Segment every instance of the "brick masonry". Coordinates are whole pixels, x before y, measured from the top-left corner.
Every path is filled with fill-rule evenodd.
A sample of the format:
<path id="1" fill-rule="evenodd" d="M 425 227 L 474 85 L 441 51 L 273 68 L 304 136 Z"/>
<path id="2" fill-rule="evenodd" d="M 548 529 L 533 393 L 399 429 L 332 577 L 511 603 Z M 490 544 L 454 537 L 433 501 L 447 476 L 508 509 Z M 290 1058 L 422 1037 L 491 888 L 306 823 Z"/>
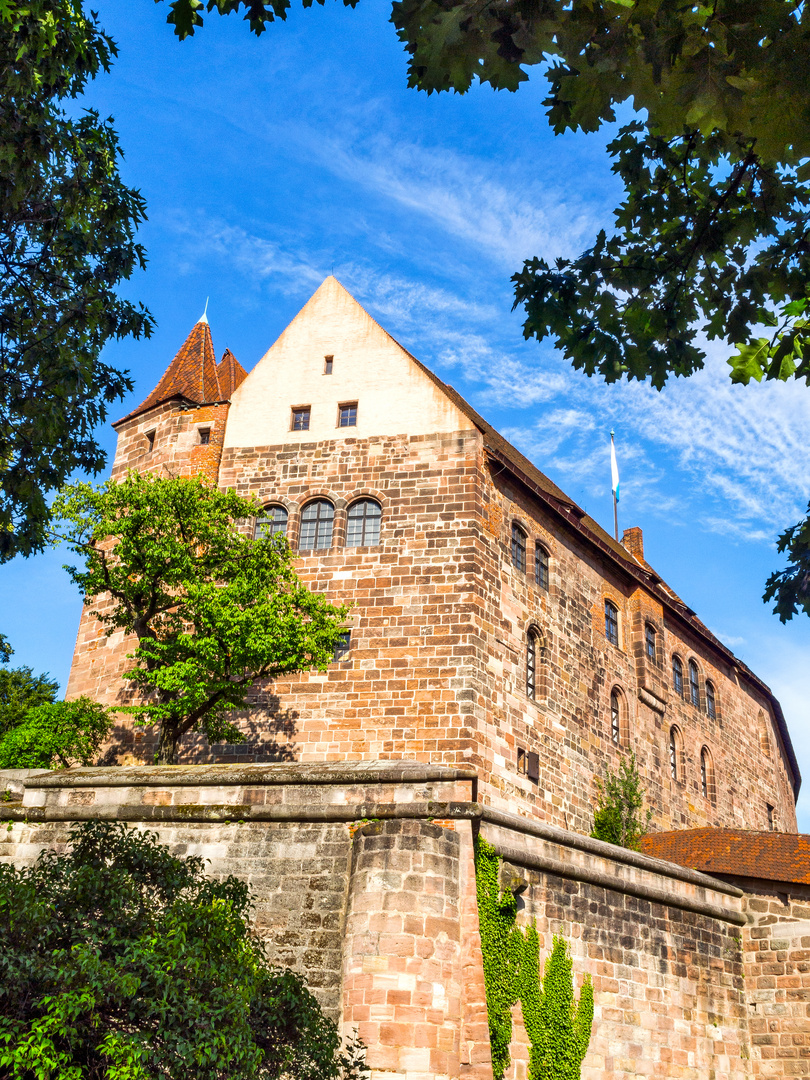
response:
<path id="1" fill-rule="evenodd" d="M 562 933 L 571 944 L 577 986 L 588 972 L 595 983 L 595 1022 L 582 1080 L 635 1080 L 642 1077 L 712 1080 L 808 1075 L 806 971 L 810 954 L 810 886 L 793 887 L 789 893 L 757 881 L 742 888 L 680 866 L 618 849 L 567 831 L 488 809 L 473 801 L 475 771 L 402 763 L 349 765 L 191 766 L 172 769 L 98 769 L 0 778 L 0 783 L 22 794 L 22 802 L 5 804 L 11 827 L 0 832 L 0 861 L 28 864 L 44 849 L 64 846 L 70 821 L 95 817 L 118 818 L 137 828 L 152 828 L 175 852 L 202 854 L 214 874 L 233 873 L 248 880 L 257 898 L 256 930 L 268 939 L 274 959 L 305 973 L 329 1013 L 366 1039 L 373 1080 L 491 1080 L 472 859 L 472 837 L 478 829 L 503 857 L 503 884 L 518 891 L 520 925 L 535 921 L 545 956 L 554 933 Z M 509 1080 L 525 1080 L 527 1056 L 525 1032 L 516 1008 Z"/>

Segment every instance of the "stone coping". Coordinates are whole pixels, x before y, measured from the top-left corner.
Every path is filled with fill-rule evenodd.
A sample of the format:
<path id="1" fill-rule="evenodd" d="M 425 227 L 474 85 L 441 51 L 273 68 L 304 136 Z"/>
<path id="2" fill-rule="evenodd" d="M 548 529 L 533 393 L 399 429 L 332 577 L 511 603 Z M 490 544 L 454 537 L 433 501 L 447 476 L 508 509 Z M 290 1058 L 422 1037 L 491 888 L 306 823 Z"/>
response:
<path id="1" fill-rule="evenodd" d="M 615 862 L 627 864 L 642 870 L 680 880 L 738 898 L 744 896 L 743 891 L 735 886 L 698 871 L 611 844 L 549 824 L 486 806 L 481 810 L 483 819 L 497 825 L 567 847 L 581 850 Z"/>
<path id="2" fill-rule="evenodd" d="M 416 783 L 435 781 L 477 780 L 477 769 L 466 765 L 435 765 L 401 760 L 379 761 L 247 764 L 206 764 L 202 765 L 82 767 L 29 774 L 24 781 L 26 789 L 61 788 L 151 786 L 166 787 L 293 785 Z M 0 788 L 7 772 L 0 770 Z"/>

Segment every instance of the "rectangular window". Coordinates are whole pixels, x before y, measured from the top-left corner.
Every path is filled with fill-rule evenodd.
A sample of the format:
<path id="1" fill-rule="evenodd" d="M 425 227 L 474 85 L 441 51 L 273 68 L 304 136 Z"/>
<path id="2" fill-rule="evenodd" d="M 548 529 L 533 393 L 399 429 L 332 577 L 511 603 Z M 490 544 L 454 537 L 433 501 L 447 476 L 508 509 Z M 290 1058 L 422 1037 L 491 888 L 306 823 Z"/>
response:
<path id="1" fill-rule="evenodd" d="M 518 525 L 513 522 L 511 537 L 511 560 L 516 569 L 525 574 L 526 568 L 526 535 Z"/>
<path id="2" fill-rule="evenodd" d="M 349 654 L 351 645 L 351 631 L 346 631 L 341 634 L 334 651 L 334 661 L 339 661 L 344 659 Z"/>
<path id="3" fill-rule="evenodd" d="M 199 429 L 199 445 L 210 445 L 210 436 L 211 432 L 209 428 L 204 429 Z"/>
<path id="4" fill-rule="evenodd" d="M 527 753 L 525 749 L 519 747 L 517 750 L 517 770 L 520 775 L 525 775 L 527 771 Z"/>
<path id="5" fill-rule="evenodd" d="M 654 663 L 656 662 L 656 636 L 655 631 L 651 625 L 645 624 L 645 648 L 647 659 Z"/>
<path id="6" fill-rule="evenodd" d="M 339 405 L 338 426 L 342 428 L 352 426 L 356 426 L 357 418 L 357 402 L 347 403 Z"/>
<path id="7" fill-rule="evenodd" d="M 331 375 L 333 372 L 333 355 L 327 355 L 324 359 L 324 375 Z"/>
<path id="8" fill-rule="evenodd" d="M 619 643 L 618 620 L 618 609 L 609 601 L 605 601 L 605 631 L 607 640 L 617 647 Z"/>
<path id="9" fill-rule="evenodd" d="M 310 424 L 310 406 L 292 407 L 291 431 L 304 431 L 309 430 Z"/>
<path id="10" fill-rule="evenodd" d="M 773 831 L 774 829 L 774 807 L 770 804 L 766 804 L 767 812 L 768 830 Z"/>
<path id="11" fill-rule="evenodd" d="M 535 549 L 535 576 L 536 584 L 541 588 L 548 591 L 549 587 L 549 561 L 548 554 L 540 544 L 536 544 Z"/>

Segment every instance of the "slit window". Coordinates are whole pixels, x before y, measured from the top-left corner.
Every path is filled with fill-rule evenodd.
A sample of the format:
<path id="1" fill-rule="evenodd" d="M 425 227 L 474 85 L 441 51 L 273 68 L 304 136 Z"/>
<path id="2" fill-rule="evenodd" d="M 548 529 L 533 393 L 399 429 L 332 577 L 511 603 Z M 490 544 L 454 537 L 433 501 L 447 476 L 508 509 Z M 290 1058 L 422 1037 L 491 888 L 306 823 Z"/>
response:
<path id="1" fill-rule="evenodd" d="M 303 406 L 292 409 L 291 431 L 305 431 L 310 429 L 310 406 Z"/>
<path id="2" fill-rule="evenodd" d="M 620 702 L 618 693 L 614 690 L 611 694 L 611 737 L 614 745 L 619 746 L 621 739 L 621 725 Z"/>
<path id="3" fill-rule="evenodd" d="M 347 518 L 347 526 L 346 545 L 351 547 L 376 545 L 380 543 L 381 509 L 380 504 L 371 499 L 362 499 L 353 503 L 349 508 Z"/>
<path id="4" fill-rule="evenodd" d="M 619 643 L 618 616 L 618 609 L 611 601 L 606 600 L 604 605 L 605 621 L 605 633 L 607 640 L 617 647 Z"/>
<path id="5" fill-rule="evenodd" d="M 525 573 L 526 567 L 526 533 L 515 523 L 513 522 L 511 536 L 511 560 L 516 569 Z"/>
<path id="6" fill-rule="evenodd" d="M 537 585 L 548 592 L 549 586 L 549 557 L 547 552 L 543 546 L 538 543 L 535 546 L 535 580 Z"/>
<path id="7" fill-rule="evenodd" d="M 536 698 L 537 652 L 537 636 L 534 632 L 530 631 L 527 636 L 526 651 L 526 695 L 534 701 Z"/>
<path id="8" fill-rule="evenodd" d="M 274 536 L 278 534 L 286 535 L 288 519 L 287 510 L 281 506 L 268 506 L 256 520 L 254 534 L 255 539 Z"/>
<path id="9" fill-rule="evenodd" d="M 689 661 L 689 683 L 690 699 L 693 706 L 700 709 L 699 673 L 697 665 L 694 661 Z"/>
<path id="10" fill-rule="evenodd" d="M 334 359 L 332 355 L 327 355 L 324 359 L 324 375 L 331 375 L 333 372 L 333 361 Z"/>
<path id="11" fill-rule="evenodd" d="M 335 646 L 333 657 L 335 662 L 345 659 L 349 653 L 351 648 L 351 631 L 342 632 Z"/>
<path id="12" fill-rule="evenodd" d="M 301 528 L 299 546 L 300 550 L 319 550 L 330 549 L 332 542 L 334 515 L 334 507 L 328 500 L 316 500 L 305 505 L 301 518 Z"/>
<path id="13" fill-rule="evenodd" d="M 150 453 L 154 450 L 156 432 L 153 430 L 146 433 L 147 448 L 147 452 Z"/>
<path id="14" fill-rule="evenodd" d="M 646 657 L 651 663 L 656 663 L 656 631 L 648 622 L 645 626 L 645 651 Z"/>
<path id="15" fill-rule="evenodd" d="M 680 781 L 679 746 L 680 741 L 677 727 L 670 727 L 669 738 L 669 752 L 670 772 L 672 780 L 676 781 Z"/>
<path id="16" fill-rule="evenodd" d="M 673 656 L 672 663 L 672 683 L 674 691 L 680 696 L 683 697 L 683 666 L 679 656 Z"/>
<path id="17" fill-rule="evenodd" d="M 770 804 L 766 804 L 768 830 L 773 832 L 775 827 L 774 806 Z"/>
<path id="18" fill-rule="evenodd" d="M 339 406 L 338 425 L 340 428 L 352 426 L 356 426 L 357 422 L 357 402 L 343 404 Z"/>
<path id="19" fill-rule="evenodd" d="M 709 718 L 715 721 L 717 713 L 715 689 L 713 683 L 707 680 L 705 688 L 706 698 L 706 711 Z"/>
<path id="20" fill-rule="evenodd" d="M 707 774 L 708 770 L 707 763 L 706 751 L 702 749 L 700 763 L 701 771 L 701 791 L 704 798 L 708 798 L 708 778 Z"/>

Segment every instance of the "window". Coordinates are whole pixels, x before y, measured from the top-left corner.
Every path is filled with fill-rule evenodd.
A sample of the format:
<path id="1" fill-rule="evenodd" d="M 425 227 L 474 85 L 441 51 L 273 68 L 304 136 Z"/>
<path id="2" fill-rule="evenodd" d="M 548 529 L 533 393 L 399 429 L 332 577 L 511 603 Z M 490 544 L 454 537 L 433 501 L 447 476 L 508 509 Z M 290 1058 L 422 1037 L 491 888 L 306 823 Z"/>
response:
<path id="1" fill-rule="evenodd" d="M 690 699 L 693 706 L 700 709 L 699 674 L 697 664 L 691 659 L 688 666 L 689 672 L 689 683 Z"/>
<path id="2" fill-rule="evenodd" d="M 701 752 L 700 764 L 701 766 L 701 790 L 704 798 L 708 798 L 708 788 L 707 765 L 706 752 L 704 748 Z"/>
<path id="3" fill-rule="evenodd" d="M 761 710 L 758 714 L 759 744 L 763 755 L 770 756 L 770 740 L 768 732 L 768 725 L 764 714 Z"/>
<path id="4" fill-rule="evenodd" d="M 517 523 L 513 523 L 511 537 L 511 556 L 512 562 L 516 569 L 525 573 L 526 567 L 526 534 Z"/>
<path id="5" fill-rule="evenodd" d="M 619 693 L 614 689 L 611 693 L 611 737 L 614 745 L 619 746 L 621 741 L 621 711 Z"/>
<path id="6" fill-rule="evenodd" d="M 333 660 L 336 662 L 342 660 L 349 654 L 351 646 L 351 631 L 346 631 L 341 634 L 334 650 Z"/>
<path id="7" fill-rule="evenodd" d="M 287 510 L 281 506 L 270 506 L 265 508 L 255 522 L 254 535 L 256 539 L 273 536 L 277 534 L 286 535 L 288 518 Z"/>
<path id="8" fill-rule="evenodd" d="M 669 739 L 669 754 L 671 778 L 675 781 L 680 781 L 680 734 L 678 728 L 674 726 L 670 728 Z"/>
<path id="9" fill-rule="evenodd" d="M 768 831 L 774 831 L 775 825 L 774 806 L 770 804 L 766 804 Z"/>
<path id="10" fill-rule="evenodd" d="M 683 668 L 681 660 L 678 656 L 673 656 L 672 661 L 672 672 L 673 688 L 679 696 L 683 697 Z"/>
<path id="11" fill-rule="evenodd" d="M 156 433 L 155 430 L 146 433 L 147 447 L 147 452 L 150 453 L 154 450 L 154 446 Z"/>
<path id="12" fill-rule="evenodd" d="M 292 415 L 291 430 L 296 431 L 305 431 L 310 429 L 310 406 L 302 406 L 292 408 Z"/>
<path id="13" fill-rule="evenodd" d="M 211 432 L 210 428 L 205 428 L 203 429 L 199 429 L 199 445 L 209 445 Z"/>
<path id="14" fill-rule="evenodd" d="M 525 775 L 527 771 L 527 753 L 525 749 L 519 747 L 517 750 L 517 770 L 519 774 Z"/>
<path id="15" fill-rule="evenodd" d="M 701 791 L 704 798 L 708 798 L 713 805 L 716 803 L 716 793 L 714 771 L 712 756 L 708 748 L 704 746 L 701 750 L 700 761 Z"/>
<path id="16" fill-rule="evenodd" d="M 608 641 L 617 646 L 619 645 L 618 619 L 618 609 L 611 601 L 606 600 L 604 605 L 605 619 L 605 633 Z"/>
<path id="17" fill-rule="evenodd" d="M 331 375 L 333 372 L 333 355 L 327 355 L 324 359 L 324 375 Z"/>
<path id="18" fill-rule="evenodd" d="M 338 425 L 340 427 L 356 426 L 357 420 L 357 402 L 343 404 L 339 406 Z"/>
<path id="19" fill-rule="evenodd" d="M 352 504 L 349 508 L 347 518 L 347 531 L 346 542 L 347 546 L 368 546 L 378 544 L 380 540 L 381 508 L 378 502 L 371 499 L 361 499 Z"/>
<path id="20" fill-rule="evenodd" d="M 299 546 L 301 550 L 317 550 L 330 549 L 332 542 L 334 515 L 334 507 L 329 501 L 321 499 L 308 503 L 302 513 Z"/>
<path id="21" fill-rule="evenodd" d="M 707 680 L 705 685 L 706 705 L 706 712 L 710 719 L 715 720 L 717 714 L 715 689 L 713 683 Z"/>
<path id="22" fill-rule="evenodd" d="M 656 663 L 656 631 L 648 622 L 645 626 L 645 651 L 646 657 L 651 663 Z"/>
<path id="23" fill-rule="evenodd" d="M 533 631 L 529 631 L 527 636 L 526 653 L 526 695 L 534 701 L 536 698 L 537 648 L 537 634 Z"/>
<path id="24" fill-rule="evenodd" d="M 538 543 L 535 547 L 535 576 L 536 584 L 541 588 L 548 591 L 549 587 L 549 556 L 545 549 Z"/>

